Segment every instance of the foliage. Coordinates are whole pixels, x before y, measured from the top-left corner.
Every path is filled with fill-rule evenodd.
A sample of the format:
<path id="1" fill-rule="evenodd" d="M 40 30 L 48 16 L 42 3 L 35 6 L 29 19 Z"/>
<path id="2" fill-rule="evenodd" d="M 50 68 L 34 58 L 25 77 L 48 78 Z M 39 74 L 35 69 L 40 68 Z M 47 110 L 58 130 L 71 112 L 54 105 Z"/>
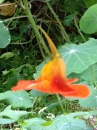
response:
<path id="1" fill-rule="evenodd" d="M 8 30 L 4 25 L 1 20 L 0 23 L 0 48 L 5 48 L 10 42 L 10 35 Z"/>
<path id="2" fill-rule="evenodd" d="M 37 42 L 38 37 L 35 33 L 34 29 L 29 19 L 27 19 L 27 14 L 25 8 L 23 4 L 26 0 L 21 0 L 22 4 L 21 4 L 19 0 L 14 1 L 10 0 L 8 7 L 3 3 L 8 1 L 0 0 L 0 7 L 3 6 L 3 11 L 1 7 L 0 10 L 0 128 L 10 130 L 8 129 L 31 130 L 87 130 L 91 130 L 96 129 L 97 125 L 97 110 L 96 112 L 97 104 L 97 35 L 97 4 L 96 0 L 54 0 L 50 1 L 46 0 L 40 1 L 35 1 L 29 0 L 29 9 L 31 12 L 36 24 L 40 25 L 49 35 L 54 42 L 57 47 L 59 52 L 64 60 L 66 64 L 66 73 L 69 78 L 79 78 L 78 84 L 85 84 L 89 87 L 91 91 L 91 95 L 87 98 L 83 99 L 68 98 L 60 97 L 64 110 L 64 114 L 61 109 L 60 102 L 58 100 L 56 95 L 51 95 L 39 92 L 35 90 L 27 91 L 22 91 L 12 92 L 11 89 L 17 82 L 18 80 L 25 79 L 30 79 L 28 80 L 36 79 L 39 75 L 41 70 L 45 63 L 41 54 L 39 47 L 39 41 L 40 41 L 43 52 L 45 54 L 45 58 L 46 62 L 50 60 L 49 56 L 48 58 L 49 51 L 44 49 L 46 48 L 43 43 L 46 45 L 44 41 L 42 35 Z M 90 116 L 94 116 L 92 120 L 90 120 Z M 10 8 L 12 13 L 10 15 Z M 94 119 L 95 117 L 96 121 Z"/>
<path id="3" fill-rule="evenodd" d="M 85 12 L 80 21 L 80 28 L 84 33 L 88 34 L 92 34 L 96 32 L 97 32 L 97 25 L 96 27 L 97 20 L 97 16 L 96 18 L 97 14 L 97 4 L 96 4 L 92 6 Z"/>

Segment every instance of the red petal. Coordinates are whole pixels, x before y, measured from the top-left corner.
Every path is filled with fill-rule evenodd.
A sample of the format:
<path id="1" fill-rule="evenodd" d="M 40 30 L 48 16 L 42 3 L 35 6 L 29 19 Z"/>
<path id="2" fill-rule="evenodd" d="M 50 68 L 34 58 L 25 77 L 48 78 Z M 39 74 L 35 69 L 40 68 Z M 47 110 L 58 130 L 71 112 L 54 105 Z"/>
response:
<path id="1" fill-rule="evenodd" d="M 34 80 L 35 81 L 31 80 L 20 80 L 17 84 L 16 86 L 12 87 L 12 91 L 23 90 L 28 90 L 35 89 L 39 91 L 53 94 L 58 93 L 54 90 L 55 91 L 51 90 L 54 88 L 49 84 L 51 83 L 47 80 L 42 81 Z"/>
<path id="2" fill-rule="evenodd" d="M 51 84 L 52 88 L 52 90 L 58 92 L 56 93 L 65 92 L 67 93 L 68 92 L 74 91 L 74 89 L 70 88 L 66 79 L 65 81 L 65 78 L 64 78 L 59 74 L 60 75 L 55 75 L 57 76 L 53 77 Z"/>
<path id="3" fill-rule="evenodd" d="M 21 80 L 17 82 L 19 83 L 15 86 L 13 88 L 12 86 L 12 91 L 22 90 L 26 90 L 26 87 L 34 82 L 31 80 Z"/>
<path id="4" fill-rule="evenodd" d="M 88 87 L 84 85 L 78 84 L 72 84 L 68 86 L 76 91 L 74 91 L 66 93 L 60 93 L 62 96 L 69 97 L 81 98 L 85 98 L 89 96 L 90 95 L 90 91 Z"/>
<path id="5" fill-rule="evenodd" d="M 26 90 L 35 89 L 42 92 L 53 93 L 51 90 L 51 86 L 49 81 L 48 80 L 44 80 L 39 82 L 37 80 L 36 83 L 33 83 L 26 87 Z"/>
<path id="6" fill-rule="evenodd" d="M 66 82 L 69 83 L 77 82 L 78 80 L 78 78 L 76 78 L 70 79 L 66 78 Z"/>

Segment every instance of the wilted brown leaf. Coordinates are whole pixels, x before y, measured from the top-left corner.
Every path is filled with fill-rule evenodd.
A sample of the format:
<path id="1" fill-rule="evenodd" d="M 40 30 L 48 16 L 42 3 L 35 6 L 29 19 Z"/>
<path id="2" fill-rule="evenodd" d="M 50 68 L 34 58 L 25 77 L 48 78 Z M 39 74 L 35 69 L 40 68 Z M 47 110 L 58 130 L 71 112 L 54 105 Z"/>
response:
<path id="1" fill-rule="evenodd" d="M 12 16 L 15 12 L 17 5 L 14 3 L 10 3 L 9 1 L 1 4 L 0 5 L 0 15 L 7 16 Z"/>

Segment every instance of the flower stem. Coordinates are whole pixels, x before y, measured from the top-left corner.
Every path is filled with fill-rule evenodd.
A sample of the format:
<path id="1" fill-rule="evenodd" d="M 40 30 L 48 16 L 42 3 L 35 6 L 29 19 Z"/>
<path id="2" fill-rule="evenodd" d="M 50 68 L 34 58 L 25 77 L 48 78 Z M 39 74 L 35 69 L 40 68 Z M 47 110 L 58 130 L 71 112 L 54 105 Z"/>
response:
<path id="1" fill-rule="evenodd" d="M 66 39 L 65 39 L 70 45 L 71 42 L 66 32 L 66 31 L 62 25 L 58 17 L 54 11 L 52 7 L 48 1 L 49 0 L 45 0 L 46 3 L 48 7 L 54 16 L 60 27 L 60 28 L 64 35 Z"/>
<path id="2" fill-rule="evenodd" d="M 77 23 L 76 18 L 74 18 L 74 22 L 77 29 L 84 42 L 86 42 L 86 40 L 84 36 L 80 30 Z"/>
<path id="3" fill-rule="evenodd" d="M 95 87 L 97 88 L 97 86 L 94 74 L 92 66 L 90 66 L 92 76 Z"/>
<path id="4" fill-rule="evenodd" d="M 49 56 L 51 57 L 51 54 L 44 41 L 41 35 L 40 34 L 34 19 L 32 14 L 31 14 L 30 10 L 28 6 L 28 0 L 23 0 L 24 6 L 23 8 L 28 18 L 29 22 L 30 22 L 36 36 L 38 44 L 39 44 L 39 47 L 42 52 L 42 54 L 44 53 L 43 52 L 41 48 L 41 44 L 42 45 Z M 43 56 L 43 57 L 44 57 L 45 56 Z"/>
<path id="5" fill-rule="evenodd" d="M 57 94 L 56 94 L 60 105 L 63 112 L 64 115 L 64 110 L 62 102 L 60 96 Z"/>

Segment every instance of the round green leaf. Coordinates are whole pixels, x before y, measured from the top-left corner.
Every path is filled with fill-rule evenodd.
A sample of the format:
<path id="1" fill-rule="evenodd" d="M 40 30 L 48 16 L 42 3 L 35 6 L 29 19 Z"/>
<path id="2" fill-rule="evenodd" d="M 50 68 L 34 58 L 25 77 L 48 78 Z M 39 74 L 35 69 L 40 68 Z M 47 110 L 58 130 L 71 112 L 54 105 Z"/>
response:
<path id="1" fill-rule="evenodd" d="M 91 94 L 88 98 L 82 99 L 79 100 L 79 103 L 82 107 L 87 108 L 97 108 L 97 89 L 93 88 L 95 89 L 90 89 L 92 90 L 91 93 Z"/>
<path id="2" fill-rule="evenodd" d="M 30 97 L 26 91 L 15 91 L 17 92 L 10 91 L 6 91 L 8 92 L 0 93 L 0 100 L 2 100 L 6 102 L 7 104 L 11 104 L 13 106 L 11 107 L 18 108 L 18 107 L 21 108 L 29 108 L 33 106 L 33 103 L 31 99 L 30 98 Z"/>
<path id="3" fill-rule="evenodd" d="M 94 5 L 87 9 L 87 10 L 81 18 L 80 23 L 80 28 L 83 32 L 87 34 L 91 34 L 97 32 L 97 4 Z"/>
<path id="4" fill-rule="evenodd" d="M 64 45 L 59 48 L 59 52 L 62 56 L 66 64 L 67 75 L 69 75 L 69 74 L 74 72 L 76 73 L 80 73 L 84 71 L 86 69 L 92 64 L 96 63 L 97 61 L 97 40 L 93 39 L 90 39 L 90 40 L 83 44 L 77 45 L 73 44 L 69 45 Z"/>
<path id="5" fill-rule="evenodd" d="M 5 26 L 1 20 L 0 23 L 0 48 L 4 48 L 9 44 L 11 39 L 10 36 L 9 31 Z"/>
<path id="6" fill-rule="evenodd" d="M 24 111 L 12 110 L 11 108 L 11 104 L 10 106 L 6 107 L 4 111 L 0 112 L 0 116 L 5 117 L 7 117 L 15 121 L 19 120 L 19 118 L 23 117 L 23 118 L 32 113 L 30 112 Z M 14 116 L 13 117 L 13 115 L 14 115 Z"/>
<path id="7" fill-rule="evenodd" d="M 63 115 L 57 116 L 54 120 L 52 124 L 49 126 L 48 125 L 48 129 L 43 129 L 46 130 L 83 130 L 81 129 L 85 130 L 87 126 L 86 125 L 84 121 L 79 119 L 76 119 L 69 117 L 69 114 L 65 116 Z"/>

